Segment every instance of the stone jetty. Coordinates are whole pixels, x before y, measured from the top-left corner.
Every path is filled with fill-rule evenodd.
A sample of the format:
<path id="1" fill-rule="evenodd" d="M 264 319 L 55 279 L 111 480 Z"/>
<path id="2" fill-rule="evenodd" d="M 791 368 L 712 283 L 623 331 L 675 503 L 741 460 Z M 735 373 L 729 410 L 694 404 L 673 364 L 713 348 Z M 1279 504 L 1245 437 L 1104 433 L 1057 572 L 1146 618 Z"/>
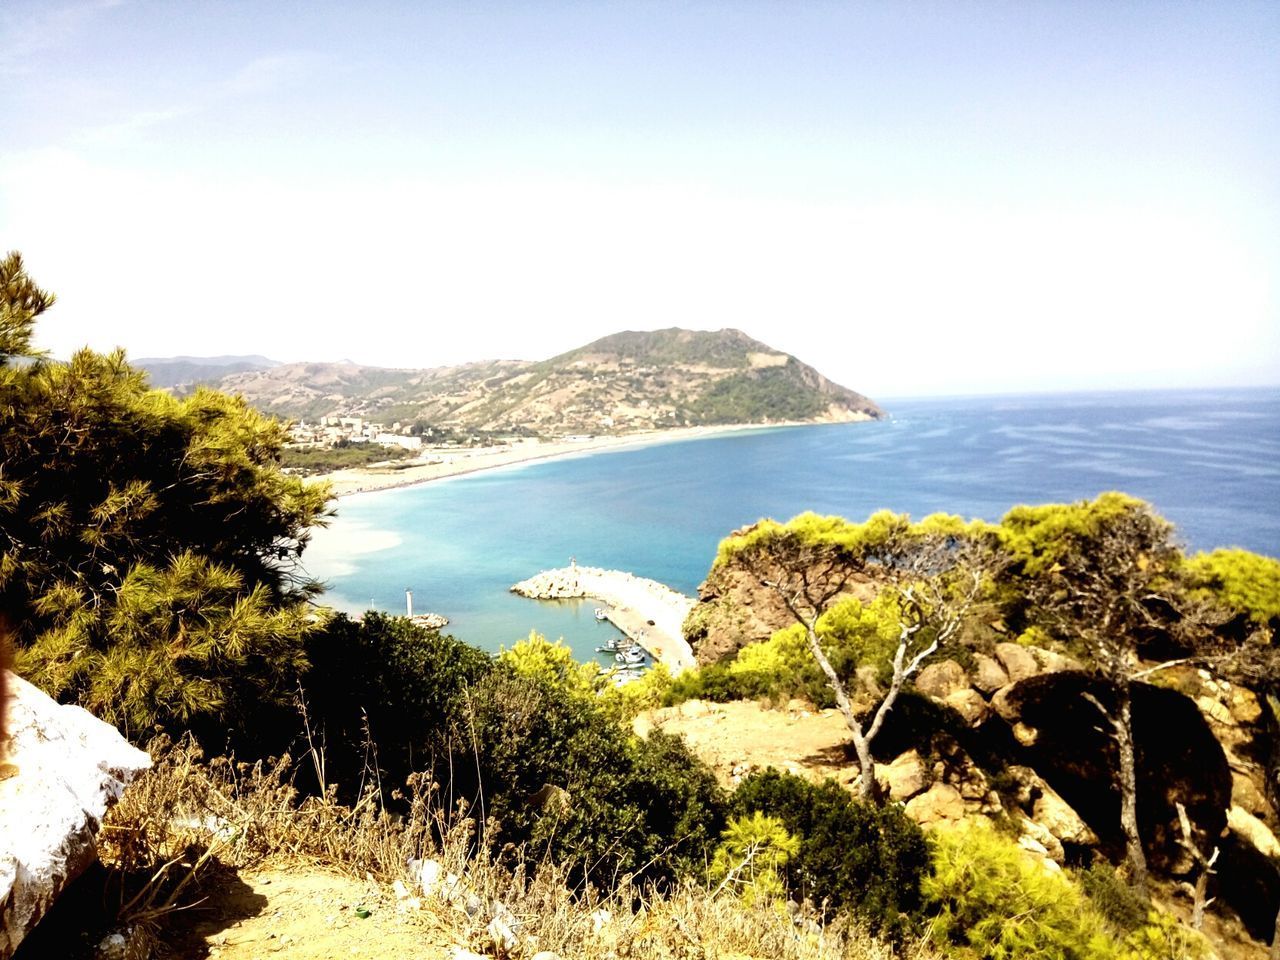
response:
<path id="1" fill-rule="evenodd" d="M 656 581 L 638 577 L 628 572 L 572 565 L 547 571 L 512 586 L 511 591 L 521 596 L 540 600 L 586 598 L 598 600 L 608 620 L 626 635 L 637 642 L 658 661 L 667 665 L 674 674 L 695 665 L 692 649 L 682 635 L 682 623 L 696 601 Z"/>

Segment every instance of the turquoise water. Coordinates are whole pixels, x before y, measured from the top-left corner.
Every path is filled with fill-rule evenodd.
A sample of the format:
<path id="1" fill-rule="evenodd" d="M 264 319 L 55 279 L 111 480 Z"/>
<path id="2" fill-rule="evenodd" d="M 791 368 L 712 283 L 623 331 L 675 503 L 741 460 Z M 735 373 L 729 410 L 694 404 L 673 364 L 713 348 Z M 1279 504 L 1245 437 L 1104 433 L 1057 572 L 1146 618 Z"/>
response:
<path id="1" fill-rule="evenodd" d="M 510 595 L 510 584 L 575 557 L 582 564 L 628 570 L 692 594 L 703 579 L 722 536 L 765 515 L 784 519 L 807 509 L 859 519 L 882 507 L 919 516 L 939 510 L 996 520 L 1014 504 L 1081 499 L 1114 488 L 1145 498 L 1177 525 L 1182 542 L 1196 550 L 1231 545 L 1280 556 L 1280 389 L 905 400 L 885 402 L 893 418 L 884 422 L 769 429 L 528 464 L 402 489 L 343 498 L 331 529 L 318 532 L 305 557 L 309 572 L 328 583 L 328 603 L 351 612 L 372 608 L 403 612 L 405 587 L 414 589 L 415 610 L 445 613 L 453 635 L 492 650 L 536 631 L 564 639 L 585 659 L 612 629 L 595 623 L 591 603 L 544 604 Z"/>

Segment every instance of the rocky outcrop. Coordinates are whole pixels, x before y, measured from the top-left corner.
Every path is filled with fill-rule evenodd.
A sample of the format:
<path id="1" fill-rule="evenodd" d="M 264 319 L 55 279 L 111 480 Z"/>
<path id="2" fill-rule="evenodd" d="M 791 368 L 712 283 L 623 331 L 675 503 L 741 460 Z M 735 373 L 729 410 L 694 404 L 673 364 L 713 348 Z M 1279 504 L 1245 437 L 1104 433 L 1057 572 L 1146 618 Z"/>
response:
<path id="1" fill-rule="evenodd" d="M 692 648 L 699 666 L 734 657 L 740 649 L 750 643 L 768 640 L 778 630 L 791 626 L 795 621 L 775 591 L 761 584 L 762 573 L 746 569 L 734 560 L 713 567 L 706 580 L 699 587 L 697 602 L 684 622 L 683 633 Z M 866 602 L 874 598 L 877 584 L 863 572 L 856 571 L 849 574 L 846 593 Z M 750 527 L 732 532 L 734 537 L 749 531 Z"/>
<path id="2" fill-rule="evenodd" d="M 61 893 L 97 856 L 95 838 L 105 812 L 134 777 L 151 764 L 147 754 L 130 746 L 115 729 L 78 707 L 58 704 L 24 680 L 11 676 L 6 716 L 10 737 L 9 761 L 16 767 L 16 774 L 0 782 L 0 960 L 9 956 Z"/>

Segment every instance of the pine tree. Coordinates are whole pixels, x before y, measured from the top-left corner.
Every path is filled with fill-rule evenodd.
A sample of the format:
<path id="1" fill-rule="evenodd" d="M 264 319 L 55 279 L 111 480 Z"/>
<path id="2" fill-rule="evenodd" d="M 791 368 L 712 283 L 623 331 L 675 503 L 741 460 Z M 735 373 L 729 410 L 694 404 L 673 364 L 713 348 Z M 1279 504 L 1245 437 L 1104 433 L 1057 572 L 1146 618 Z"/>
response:
<path id="1" fill-rule="evenodd" d="M 304 662 L 303 643 L 312 618 L 309 601 L 320 589 L 298 565 L 312 526 L 324 522 L 330 493 L 282 473 L 277 463 L 286 427 L 252 410 L 240 399 L 204 389 L 183 400 L 149 389 L 144 375 L 129 366 L 121 350 L 105 355 L 82 349 L 64 364 L 32 352 L 34 322 L 54 301 L 30 279 L 17 253 L 0 262 L 0 603 L 17 629 L 18 669 L 61 700 L 79 701 L 140 735 L 152 723 L 181 726 L 200 721 L 234 725 L 246 706 L 285 698 Z"/>

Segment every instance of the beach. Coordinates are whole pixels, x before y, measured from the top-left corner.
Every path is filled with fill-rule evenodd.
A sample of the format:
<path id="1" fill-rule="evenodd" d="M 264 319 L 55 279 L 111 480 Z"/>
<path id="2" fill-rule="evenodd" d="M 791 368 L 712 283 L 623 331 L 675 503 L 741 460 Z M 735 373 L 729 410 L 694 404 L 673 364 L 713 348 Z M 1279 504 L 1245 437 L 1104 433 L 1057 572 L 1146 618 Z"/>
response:
<path id="1" fill-rule="evenodd" d="M 492 447 L 461 448 L 432 451 L 424 461 L 385 467 L 364 467 L 340 470 L 308 479 L 308 483 L 327 482 L 336 496 L 343 497 L 361 493 L 411 486 L 441 479 L 530 462 L 646 445 L 704 438 L 715 435 L 801 425 L 789 423 L 681 427 L 619 435 L 550 440 L 523 439 Z"/>

